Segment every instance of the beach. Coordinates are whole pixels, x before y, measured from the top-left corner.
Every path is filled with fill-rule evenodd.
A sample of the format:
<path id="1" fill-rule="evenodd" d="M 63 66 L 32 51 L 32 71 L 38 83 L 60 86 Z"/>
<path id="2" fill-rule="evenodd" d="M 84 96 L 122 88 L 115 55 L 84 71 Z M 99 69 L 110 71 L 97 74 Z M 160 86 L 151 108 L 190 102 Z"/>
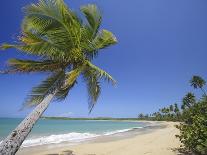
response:
<path id="1" fill-rule="evenodd" d="M 155 128 L 151 128 L 147 132 L 143 132 L 139 134 L 133 134 L 130 136 L 129 135 L 121 138 L 117 138 L 112 136 L 108 137 L 100 137 L 87 142 L 74 145 L 63 144 L 61 145 L 55 145 L 41 146 L 30 148 L 24 148 L 19 151 L 16 155 L 25 155 L 29 153 L 31 155 L 52 155 L 65 154 L 71 154 L 68 152 L 72 151 L 76 155 L 174 155 L 178 154 L 176 150 L 179 148 L 180 144 L 179 140 L 174 136 L 180 132 L 173 126 L 179 123 L 169 122 L 151 122 L 152 126 L 155 126 Z"/>
<path id="2" fill-rule="evenodd" d="M 171 0 L 135 0 L 131 1 L 91 0 L 2 0 L 0 7 L 1 26 L 0 39 L 0 97 L 1 101 L 0 116 L 0 155 L 207 155 L 207 73 L 206 69 L 207 63 L 207 22 L 206 18 L 207 12 L 207 0 L 200 1 L 190 0 L 175 1 Z"/>

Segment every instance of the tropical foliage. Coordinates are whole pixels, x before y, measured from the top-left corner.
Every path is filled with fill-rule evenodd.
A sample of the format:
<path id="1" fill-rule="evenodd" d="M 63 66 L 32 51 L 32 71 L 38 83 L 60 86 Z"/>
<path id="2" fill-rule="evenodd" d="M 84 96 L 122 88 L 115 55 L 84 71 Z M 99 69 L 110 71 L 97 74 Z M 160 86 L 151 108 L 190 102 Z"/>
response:
<path id="1" fill-rule="evenodd" d="M 188 93 L 183 97 L 182 102 L 180 107 L 176 103 L 173 105 L 168 106 L 170 107 L 165 107 L 159 110 L 159 111 L 149 115 L 150 116 L 142 114 L 138 114 L 138 119 L 162 121 L 177 121 L 181 122 L 180 124 L 176 126 L 180 131 L 180 135 L 176 135 L 180 140 L 182 144 L 182 147 L 186 152 L 201 155 L 206 155 L 207 153 L 207 99 L 206 92 L 204 88 L 205 84 L 206 84 L 205 80 L 198 76 L 193 76 L 191 80 L 190 81 L 191 86 L 196 89 L 198 89 L 198 88 L 202 91 L 202 95 L 201 99 L 196 99 L 196 96 L 191 92 Z"/>
<path id="2" fill-rule="evenodd" d="M 172 104 L 168 107 L 166 107 L 159 109 L 160 110 L 151 114 L 144 114 L 140 113 L 138 116 L 138 119 L 147 120 L 165 121 L 179 121 L 181 118 L 181 113 L 177 103 L 173 103 L 175 104 Z"/>
<path id="3" fill-rule="evenodd" d="M 115 81 L 109 74 L 92 63 L 93 59 L 97 57 L 101 49 L 105 49 L 111 45 L 118 43 L 115 37 L 110 31 L 100 28 L 102 17 L 100 12 L 96 5 L 89 4 L 81 7 L 81 16 L 67 7 L 63 0 L 39 0 L 38 4 L 33 4 L 29 5 L 24 8 L 25 15 L 21 27 L 21 33 L 18 38 L 18 41 L 14 44 L 2 44 L 1 49 L 13 48 L 17 49 L 25 54 L 32 56 L 31 59 L 10 59 L 8 62 L 8 69 L 0 72 L 5 74 L 14 73 L 49 73 L 46 79 L 41 82 L 38 86 L 34 87 L 26 99 L 23 107 L 27 107 L 36 106 L 33 110 L 7 137 L 0 145 L 0 154 L 15 154 L 32 129 L 34 125 L 48 107 L 51 100 L 54 99 L 60 101 L 65 99 L 70 91 L 77 83 L 78 78 L 82 77 L 87 86 L 88 94 L 89 97 L 88 104 L 89 111 L 90 113 L 96 103 L 101 92 L 101 88 L 100 83 L 102 79 L 113 83 L 114 85 Z"/>
<path id="4" fill-rule="evenodd" d="M 104 79 L 107 81 L 111 81 L 114 85 L 115 81 L 108 73 L 91 63 L 91 62 L 99 53 L 100 49 L 104 49 L 118 42 L 117 41 L 114 35 L 109 31 L 100 29 L 100 25 L 102 21 L 102 17 L 100 12 L 96 5 L 88 5 L 82 6 L 80 10 L 85 17 L 85 19 L 81 19 L 79 15 L 67 7 L 63 0 L 40 0 L 38 4 L 33 4 L 29 5 L 24 8 L 25 16 L 22 25 L 22 32 L 18 38 L 18 44 L 2 44 L 1 49 L 15 48 L 26 54 L 34 56 L 36 58 L 31 60 L 15 59 L 8 60 L 9 68 L 3 72 L 6 73 L 21 73 L 44 72 L 50 73 L 48 77 L 37 86 L 32 89 L 25 102 L 24 106 L 34 106 L 40 103 L 49 93 L 54 92 L 56 100 L 64 100 L 68 94 L 69 90 L 76 84 L 79 76 L 82 76 L 87 85 L 89 97 L 89 110 L 91 111 L 99 96 L 101 91 L 100 84 L 100 79 Z"/>
<path id="5" fill-rule="evenodd" d="M 205 80 L 198 76 L 193 76 L 192 80 L 190 81 L 191 85 L 195 88 L 199 88 L 201 89 L 203 93 L 203 97 L 197 101 L 194 94 L 193 93 L 189 93 L 183 98 L 183 102 L 182 109 L 183 109 L 182 114 L 182 123 L 176 127 L 180 130 L 180 135 L 176 135 L 180 140 L 182 143 L 185 150 L 192 152 L 196 154 L 206 155 L 207 153 L 207 97 L 205 91 L 203 87 L 205 86 Z"/>
<path id="6" fill-rule="evenodd" d="M 205 155 L 207 154 L 207 99 L 205 98 L 204 98 L 199 101 L 197 101 L 194 105 L 189 108 L 185 109 L 183 112 L 183 122 L 179 125 L 177 127 L 180 131 L 180 135 L 177 135 L 177 136 L 180 140 L 182 143 L 184 148 L 188 151 L 195 152 L 193 153 Z"/>

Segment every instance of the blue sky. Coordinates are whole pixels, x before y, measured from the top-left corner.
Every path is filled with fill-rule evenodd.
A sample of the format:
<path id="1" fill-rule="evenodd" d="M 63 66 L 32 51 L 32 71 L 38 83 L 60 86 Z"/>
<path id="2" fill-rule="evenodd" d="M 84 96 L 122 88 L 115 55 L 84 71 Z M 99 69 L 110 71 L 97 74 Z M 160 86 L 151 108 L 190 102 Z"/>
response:
<path id="1" fill-rule="evenodd" d="M 188 83 L 191 76 L 195 74 L 200 75 L 207 79 L 207 72 L 206 68 L 207 64 L 207 18 L 206 20 L 207 10 L 206 8 L 207 0 L 131 0 L 127 1 L 109 0 L 64 0 L 70 7 L 76 10 L 83 4 L 91 3 L 95 3 L 101 8 L 103 15 L 103 22 L 102 27 L 111 31 L 115 34 L 119 42 L 118 44 L 114 46 L 102 51 L 99 56 L 93 63 L 108 71 L 118 82 L 116 87 L 102 83 L 102 93 L 97 105 L 90 116 L 91 117 L 103 116 L 120 117 L 136 117 L 138 113 L 142 112 L 147 113 L 153 112 L 162 107 L 176 102 L 179 103 L 184 95 L 189 91 L 193 90 Z M 1 75 L 0 78 L 0 117 L 22 117 L 29 113 L 31 109 L 22 111 L 18 111 L 31 88 L 39 83 L 47 75 L 37 74 L 29 75 Z M 14 42 L 16 37 L 20 31 L 20 25 L 23 15 L 21 8 L 27 4 L 38 0 L 23 0 L 19 1 L 9 0 L 2 0 L 0 7 L 0 43 L 7 42 Z M 71 92 L 66 101 L 59 103 L 52 103 L 45 113 L 45 115 L 54 116 L 61 116 L 84 117 L 88 117 L 87 100 L 87 94 L 85 86 L 80 79 L 78 84 Z M 6 51 L 0 51 L 0 69 L 5 68 L 7 59 L 12 57 L 23 58 L 24 56 L 15 50 L 11 49 Z"/>

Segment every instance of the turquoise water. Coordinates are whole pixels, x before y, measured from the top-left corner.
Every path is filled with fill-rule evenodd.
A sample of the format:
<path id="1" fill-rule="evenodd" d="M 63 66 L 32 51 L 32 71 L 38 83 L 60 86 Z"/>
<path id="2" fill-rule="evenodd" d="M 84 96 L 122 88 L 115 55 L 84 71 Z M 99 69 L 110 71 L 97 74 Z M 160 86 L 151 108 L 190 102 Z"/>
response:
<path id="1" fill-rule="evenodd" d="M 29 146 L 46 144 L 53 143 L 60 143 L 64 141 L 73 142 L 81 141 L 92 138 L 104 135 L 108 135 L 117 133 L 121 132 L 125 132 L 130 130 L 134 128 L 141 128 L 147 125 L 146 123 L 138 122 L 116 121 L 105 121 L 71 120 L 58 120 L 40 119 L 33 129 L 26 141 L 23 144 L 24 147 Z M 16 118 L 0 118 L 0 141 L 4 138 L 20 123 L 22 119 Z"/>

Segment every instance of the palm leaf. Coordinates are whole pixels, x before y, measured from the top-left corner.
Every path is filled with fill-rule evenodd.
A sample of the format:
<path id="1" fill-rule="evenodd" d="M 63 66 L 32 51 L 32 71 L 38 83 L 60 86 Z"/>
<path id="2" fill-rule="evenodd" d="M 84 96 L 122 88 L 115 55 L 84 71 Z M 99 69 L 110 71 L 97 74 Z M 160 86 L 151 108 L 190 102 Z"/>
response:
<path id="1" fill-rule="evenodd" d="M 40 20 L 42 16 L 44 21 L 44 19 L 48 19 L 48 24 L 50 24 L 49 20 L 50 21 L 53 21 L 58 23 L 64 27 L 67 31 L 69 29 L 72 23 L 79 24 L 79 19 L 75 13 L 70 10 L 64 2 L 63 0 L 39 0 L 39 3 L 36 4 L 32 4 L 24 8 L 26 15 L 31 16 L 29 15 L 34 15 L 38 17 L 40 14 Z M 41 26 L 45 26 L 43 25 L 41 24 Z"/>
<path id="2" fill-rule="evenodd" d="M 85 49 L 87 57 L 92 58 L 92 59 L 97 55 L 99 50 L 102 49 L 106 48 L 117 43 L 117 39 L 116 38 L 111 32 L 106 30 L 102 30 L 102 32 L 101 30 L 93 40 L 92 42 L 86 44 Z"/>
<path id="3" fill-rule="evenodd" d="M 19 37 L 20 43 L 15 45 L 3 44 L 2 49 L 12 48 L 16 48 L 30 54 L 37 55 L 48 58 L 56 60 L 58 59 L 62 61 L 68 61 L 69 58 L 70 60 L 74 59 L 70 57 L 74 56 L 70 54 L 70 51 L 75 51 L 72 49 L 80 47 L 81 37 L 81 22 L 75 13 L 68 9 L 66 5 L 64 4 L 63 0 L 40 0 L 38 4 L 32 4 L 26 7 L 25 10 L 26 15 L 22 24 L 22 28 L 23 36 Z"/>
<path id="4" fill-rule="evenodd" d="M 56 94 L 55 95 L 55 100 L 60 101 L 65 100 L 68 95 L 69 92 L 74 85 L 69 86 L 71 87 L 67 86 L 69 87 L 60 88 Z"/>
<path id="5" fill-rule="evenodd" d="M 98 80 L 98 76 L 97 78 L 96 75 L 90 70 L 85 70 L 83 74 L 83 76 L 85 80 L 86 84 L 87 82 L 88 97 L 89 97 L 88 99 L 88 103 L 89 113 L 91 113 L 91 111 L 92 111 L 94 107 L 97 102 L 99 95 L 100 97 L 101 89 L 100 84 Z"/>
<path id="6" fill-rule="evenodd" d="M 5 73 L 22 73 L 39 72 L 52 72 L 57 71 L 62 69 L 62 65 L 60 63 L 49 60 L 38 61 L 30 60 L 13 59 L 10 59 L 8 63 L 9 63 L 9 70 L 6 70 Z"/>
<path id="7" fill-rule="evenodd" d="M 99 32 L 99 33 L 93 41 L 93 43 L 97 49 L 102 49 L 114 44 L 117 43 L 117 39 L 116 38 L 111 32 L 106 30 L 103 30 Z"/>
<path id="8" fill-rule="evenodd" d="M 76 13 L 69 9 L 65 4 L 63 0 L 39 0 L 38 4 L 32 4 L 24 8 L 25 13 L 25 17 L 22 24 L 22 32 L 16 44 L 2 44 L 1 49 L 15 48 L 24 52 L 25 53 L 40 57 L 36 60 L 31 60 L 11 59 L 9 62 L 9 68 L 6 73 L 12 73 L 22 72 L 26 73 L 33 72 L 52 72 L 52 74 L 48 77 L 39 85 L 33 88 L 31 92 L 25 100 L 25 106 L 34 106 L 40 103 L 47 95 L 51 93 L 55 94 L 55 100 L 61 100 L 65 99 L 71 88 L 76 84 L 79 74 L 83 75 L 87 85 L 89 97 L 89 111 L 91 112 L 100 94 L 101 90 L 99 80 L 104 79 L 115 84 L 115 80 L 108 73 L 89 62 L 98 54 L 98 50 L 106 48 L 111 45 L 115 44 L 117 41 L 114 35 L 110 32 L 106 30 L 99 31 L 100 26 L 102 19 L 99 9 L 94 5 L 89 5 L 81 7 L 81 10 L 85 17 L 87 23 L 81 20 Z"/>
<path id="9" fill-rule="evenodd" d="M 24 107 L 28 107 L 35 106 L 41 102 L 47 95 L 51 93 L 55 93 L 58 89 L 62 87 L 63 84 L 65 79 L 65 75 L 63 71 L 55 73 L 54 73 L 43 81 L 42 82 L 41 84 L 33 88 L 31 92 L 27 97 L 24 104 Z"/>
<path id="10" fill-rule="evenodd" d="M 21 42 L 22 43 L 14 44 L 3 44 L 1 47 L 1 49 L 15 48 L 22 51 L 27 53 L 28 54 L 34 55 L 46 58 L 49 58 L 55 60 L 63 60 L 65 55 L 65 52 L 67 51 L 64 51 L 57 46 L 51 42 L 47 41 L 49 40 L 44 40 L 43 38 L 36 36 L 35 35 L 30 33 L 26 33 L 26 34 L 22 36 L 19 38 Z"/>
<path id="11" fill-rule="evenodd" d="M 83 6 L 81 7 L 81 11 L 82 11 L 86 18 L 88 23 L 88 28 L 89 26 L 91 33 L 92 31 L 91 36 L 93 39 L 94 37 L 98 31 L 99 28 L 101 23 L 102 19 L 100 11 L 97 7 L 98 6 L 91 4 L 87 4 L 89 5 Z"/>
<path id="12" fill-rule="evenodd" d="M 56 21 L 53 21 L 53 19 L 47 19 L 47 16 L 39 14 L 31 14 L 26 16 L 23 22 L 22 30 L 25 34 L 25 32 L 31 32 L 32 30 L 32 33 L 38 35 L 46 40 L 51 43 L 54 44 L 59 47 L 64 47 L 64 49 L 71 49 L 72 44 L 73 46 L 74 37 L 69 34 L 65 27 Z"/>
<path id="13" fill-rule="evenodd" d="M 68 8 L 65 4 L 63 0 L 40 0 L 38 4 L 37 5 L 33 4 L 25 8 L 25 11 L 27 15 L 26 22 L 27 20 L 29 21 L 25 23 L 29 23 L 30 29 L 36 29 L 40 31 L 41 32 L 49 32 L 46 30 L 51 30 L 51 26 L 53 28 L 60 29 L 66 33 L 69 37 L 70 35 L 70 42 L 76 45 L 79 43 L 79 39 L 81 24 L 81 22 L 77 15 Z"/>
<path id="14" fill-rule="evenodd" d="M 102 78 L 108 81 L 108 82 L 112 82 L 113 85 L 117 83 L 116 82 L 111 75 L 106 72 L 98 67 L 92 64 L 91 62 L 87 61 L 87 69 L 92 71 L 98 78 Z"/>
<path id="15" fill-rule="evenodd" d="M 81 73 L 83 69 L 83 66 L 80 67 L 75 69 L 67 73 L 66 74 L 64 84 L 64 86 L 59 89 L 55 96 L 58 101 L 64 100 L 67 96 L 70 90 L 75 84 L 78 77 Z"/>

